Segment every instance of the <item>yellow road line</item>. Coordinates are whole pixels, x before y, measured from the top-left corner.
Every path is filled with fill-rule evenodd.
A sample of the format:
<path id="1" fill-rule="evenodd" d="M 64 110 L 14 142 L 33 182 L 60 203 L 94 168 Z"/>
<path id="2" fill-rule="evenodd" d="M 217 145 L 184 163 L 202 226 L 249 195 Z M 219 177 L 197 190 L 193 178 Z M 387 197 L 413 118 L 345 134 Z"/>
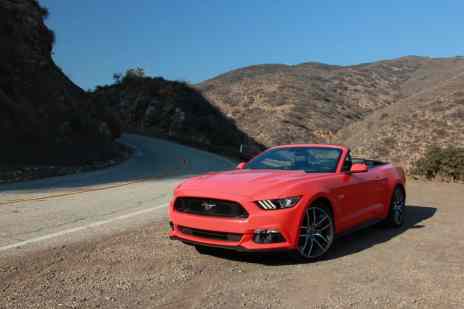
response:
<path id="1" fill-rule="evenodd" d="M 11 200 L 0 202 L 0 206 L 5 205 L 11 205 L 25 202 L 46 200 L 50 199 L 70 196 L 85 193 L 91 192 L 102 191 L 127 186 L 133 184 L 142 182 L 151 177 L 142 177 L 138 179 L 115 185 L 107 186 L 106 187 L 90 188 L 69 192 L 49 195 L 40 197 L 19 199 Z M 177 165 L 174 170 L 180 170 L 183 168 Z M 161 175 L 155 178 L 162 178 L 165 176 Z"/>
<path id="2" fill-rule="evenodd" d="M 49 195 L 40 197 L 11 200 L 3 202 L 0 202 L 0 206 L 3 205 L 9 205 L 33 201 L 39 201 L 51 199 L 55 198 L 64 197 L 91 192 L 102 191 L 126 186 L 137 183 L 143 182 L 147 178 L 140 179 L 120 184 L 103 187 L 93 188 L 84 189 L 71 192 L 62 193 Z"/>

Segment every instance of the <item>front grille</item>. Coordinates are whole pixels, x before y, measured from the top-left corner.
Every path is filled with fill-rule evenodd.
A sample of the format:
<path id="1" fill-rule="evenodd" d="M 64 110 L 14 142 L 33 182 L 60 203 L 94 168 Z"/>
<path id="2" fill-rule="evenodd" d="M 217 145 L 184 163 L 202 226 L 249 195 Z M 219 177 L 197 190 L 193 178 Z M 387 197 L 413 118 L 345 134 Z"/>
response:
<path id="1" fill-rule="evenodd" d="M 179 226 L 178 227 L 178 228 L 182 233 L 194 236 L 205 238 L 221 240 L 225 241 L 238 242 L 242 238 L 242 234 L 230 233 L 222 232 L 210 231 Z"/>
<path id="2" fill-rule="evenodd" d="M 248 214 L 246 210 L 239 204 L 235 202 L 215 199 L 201 198 L 185 197 L 181 197 L 176 199 L 174 206 L 174 210 L 181 212 L 199 215 L 208 216 L 226 217 L 233 218 L 247 218 Z"/>

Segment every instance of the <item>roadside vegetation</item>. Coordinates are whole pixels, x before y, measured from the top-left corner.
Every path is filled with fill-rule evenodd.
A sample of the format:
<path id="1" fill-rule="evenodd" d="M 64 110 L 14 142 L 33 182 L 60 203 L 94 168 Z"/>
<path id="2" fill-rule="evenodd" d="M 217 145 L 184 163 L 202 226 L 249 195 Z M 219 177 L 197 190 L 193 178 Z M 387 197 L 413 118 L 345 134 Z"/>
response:
<path id="1" fill-rule="evenodd" d="M 464 148 L 462 148 L 451 146 L 444 148 L 433 146 L 428 149 L 423 157 L 416 162 L 412 171 L 413 174 L 424 177 L 428 179 L 435 179 L 435 178 L 452 181 L 464 181 Z"/>

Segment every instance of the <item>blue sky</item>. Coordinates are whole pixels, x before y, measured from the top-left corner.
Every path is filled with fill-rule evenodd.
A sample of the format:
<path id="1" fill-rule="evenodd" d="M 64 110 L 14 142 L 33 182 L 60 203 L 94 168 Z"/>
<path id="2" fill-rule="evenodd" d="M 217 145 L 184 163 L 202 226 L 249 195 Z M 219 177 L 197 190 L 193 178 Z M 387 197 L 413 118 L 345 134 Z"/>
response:
<path id="1" fill-rule="evenodd" d="M 113 73 L 122 72 L 131 67 L 143 67 L 147 74 L 166 78 L 198 82 L 229 70 L 253 64 L 270 63 L 294 64 L 313 61 L 344 65 L 397 57 L 405 55 L 419 55 L 439 57 L 464 55 L 463 41 L 464 25 L 464 1 L 429 1 L 421 0 L 386 1 L 326 0 L 314 1 L 202 0 L 198 1 L 162 0 L 113 1 L 105 0 L 39 0 L 43 5 L 49 8 L 50 14 L 47 24 L 55 31 L 57 40 L 54 50 L 54 59 L 72 80 L 85 89 L 92 88 L 99 84 L 111 83 Z"/>

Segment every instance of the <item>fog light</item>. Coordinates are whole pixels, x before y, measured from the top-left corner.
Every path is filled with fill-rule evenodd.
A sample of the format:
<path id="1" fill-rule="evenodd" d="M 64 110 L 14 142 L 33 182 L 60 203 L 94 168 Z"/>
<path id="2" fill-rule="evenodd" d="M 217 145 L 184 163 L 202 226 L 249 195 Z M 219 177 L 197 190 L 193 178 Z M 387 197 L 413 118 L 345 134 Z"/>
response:
<path id="1" fill-rule="evenodd" d="M 254 242 L 259 243 L 277 243 L 284 242 L 285 240 L 279 231 L 275 230 L 266 230 L 262 229 L 264 230 L 255 230 L 254 236 L 253 238 Z"/>

